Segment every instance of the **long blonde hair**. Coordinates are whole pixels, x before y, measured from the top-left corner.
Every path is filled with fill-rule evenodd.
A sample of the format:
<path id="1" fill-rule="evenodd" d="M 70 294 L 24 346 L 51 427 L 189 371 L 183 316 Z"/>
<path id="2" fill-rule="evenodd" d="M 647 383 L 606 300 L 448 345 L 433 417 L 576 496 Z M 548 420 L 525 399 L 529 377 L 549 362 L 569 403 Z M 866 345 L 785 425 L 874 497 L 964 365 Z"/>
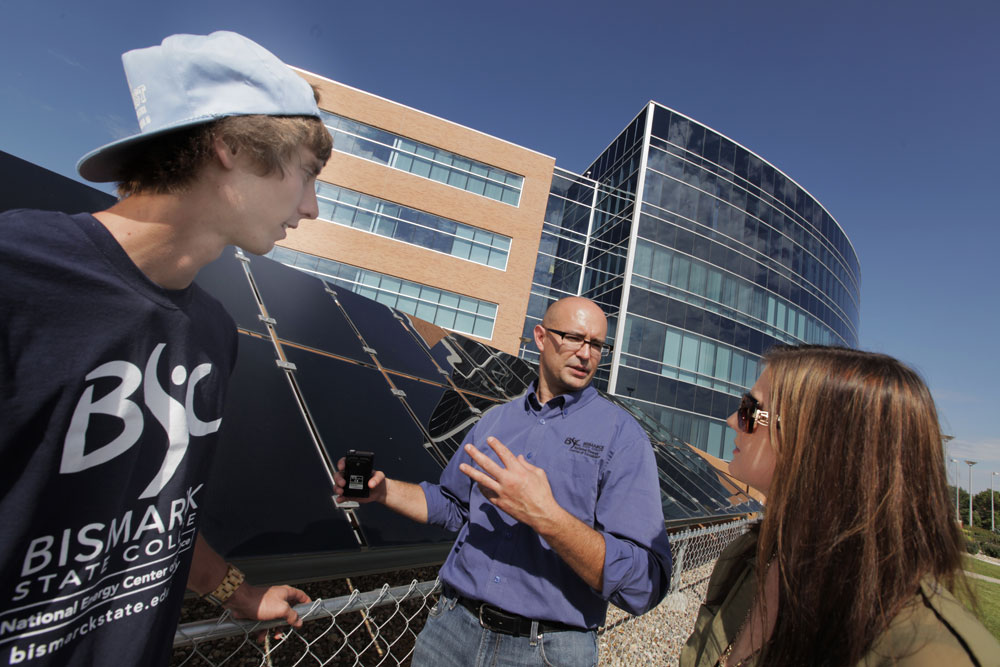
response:
<path id="1" fill-rule="evenodd" d="M 793 665 L 852 665 L 858 662 L 900 609 L 916 594 L 921 579 L 928 574 L 952 589 L 961 566 L 962 540 L 949 500 L 940 427 L 930 391 L 915 372 L 890 356 L 839 348 L 806 346 L 775 348 L 763 358 L 771 380 L 770 410 L 780 418 L 772 421 L 770 435 L 777 461 L 758 544 L 758 563 L 774 562 L 779 569 L 778 620 L 770 639 L 764 646 L 760 664 Z M 764 591 L 764 567 L 758 577 L 758 591 Z"/>

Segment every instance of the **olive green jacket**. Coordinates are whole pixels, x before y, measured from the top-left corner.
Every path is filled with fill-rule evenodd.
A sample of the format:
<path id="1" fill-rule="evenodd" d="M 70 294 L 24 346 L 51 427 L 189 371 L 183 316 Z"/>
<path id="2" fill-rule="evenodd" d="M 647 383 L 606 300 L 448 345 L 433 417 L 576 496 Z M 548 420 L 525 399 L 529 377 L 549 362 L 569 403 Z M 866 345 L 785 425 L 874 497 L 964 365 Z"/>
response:
<path id="1" fill-rule="evenodd" d="M 859 664 L 864 667 L 880 667 L 892 665 L 907 667 L 929 667 L 1000 666 L 1000 643 L 944 588 L 927 577 L 911 602 L 896 616 Z M 681 653 L 679 667 L 713 667 L 738 631 L 753 600 L 756 586 L 756 533 L 750 532 L 728 545 L 718 560 L 711 576 L 705 602 L 701 607 L 693 631 Z M 737 568 L 742 570 L 730 588 L 723 588 Z M 757 666 L 756 660 L 750 659 L 744 665 Z"/>

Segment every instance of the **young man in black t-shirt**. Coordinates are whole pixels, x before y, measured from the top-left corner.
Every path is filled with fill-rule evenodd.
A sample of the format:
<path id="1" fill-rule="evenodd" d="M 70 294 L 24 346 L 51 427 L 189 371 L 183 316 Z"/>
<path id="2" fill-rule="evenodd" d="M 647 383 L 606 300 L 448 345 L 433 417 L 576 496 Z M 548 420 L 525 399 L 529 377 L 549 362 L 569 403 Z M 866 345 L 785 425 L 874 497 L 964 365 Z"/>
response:
<path id="1" fill-rule="evenodd" d="M 158 45 L 122 56 L 141 131 L 84 156 L 77 168 L 88 181 L 118 181 L 121 200 L 107 210 L 90 215 L 18 210 L 0 216 L 0 517 L 0 663 L 40 665 L 161 665 L 168 661 L 185 585 L 242 618 L 300 620 L 291 606 L 309 600 L 302 591 L 288 586 L 252 587 L 197 535 L 198 513 L 221 422 L 226 386 L 236 358 L 236 327 L 221 305 L 192 282 L 199 270 L 232 244 L 256 254 L 265 253 L 303 218 L 317 217 L 314 181 L 330 154 L 331 140 L 320 119 L 313 89 L 272 54 L 235 33 L 219 32 L 206 36 L 174 35 Z"/>

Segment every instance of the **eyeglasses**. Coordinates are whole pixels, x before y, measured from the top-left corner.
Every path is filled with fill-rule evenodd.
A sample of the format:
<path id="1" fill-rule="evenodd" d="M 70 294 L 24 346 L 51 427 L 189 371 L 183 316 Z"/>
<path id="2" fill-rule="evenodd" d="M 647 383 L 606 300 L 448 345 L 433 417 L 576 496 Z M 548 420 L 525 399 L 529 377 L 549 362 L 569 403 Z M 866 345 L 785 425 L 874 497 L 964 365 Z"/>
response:
<path id="1" fill-rule="evenodd" d="M 749 393 L 745 393 L 742 397 L 740 405 L 737 411 L 737 422 L 740 430 L 748 434 L 752 434 L 756 425 L 765 426 L 770 426 L 770 412 L 761 409 L 759 401 Z"/>
<path id="2" fill-rule="evenodd" d="M 589 346 L 591 355 L 595 355 L 601 357 L 606 352 L 610 352 L 614 347 L 610 344 L 591 339 L 590 341 L 578 334 L 566 332 L 543 326 L 548 331 L 560 336 L 567 350 L 574 351 L 578 351 L 585 343 Z"/>

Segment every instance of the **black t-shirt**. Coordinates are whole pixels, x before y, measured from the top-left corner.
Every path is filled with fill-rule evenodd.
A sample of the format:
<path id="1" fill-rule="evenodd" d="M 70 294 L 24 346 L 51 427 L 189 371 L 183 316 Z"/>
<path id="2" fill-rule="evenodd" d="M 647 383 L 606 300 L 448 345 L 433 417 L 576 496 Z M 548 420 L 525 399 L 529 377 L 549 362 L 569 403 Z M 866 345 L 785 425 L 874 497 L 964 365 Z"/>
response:
<path id="1" fill-rule="evenodd" d="M 0 214 L 0 567 L 0 664 L 49 665 L 155 665 L 167 663 L 191 558 L 200 503 L 220 424 L 227 382 L 237 356 L 235 324 L 219 303 L 196 285 L 183 290 L 164 290 L 148 280 L 94 216 L 20 210 Z"/>

